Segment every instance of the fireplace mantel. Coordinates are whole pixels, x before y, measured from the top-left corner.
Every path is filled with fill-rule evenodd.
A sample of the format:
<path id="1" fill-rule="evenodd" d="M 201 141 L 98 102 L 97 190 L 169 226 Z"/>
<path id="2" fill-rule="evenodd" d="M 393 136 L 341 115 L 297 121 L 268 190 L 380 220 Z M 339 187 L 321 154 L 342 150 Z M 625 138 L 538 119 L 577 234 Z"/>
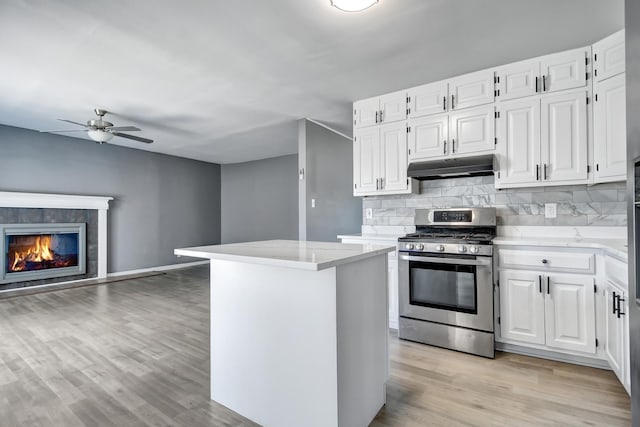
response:
<path id="1" fill-rule="evenodd" d="M 0 207 L 17 208 L 41 208 L 64 209 L 89 209 L 98 211 L 98 265 L 97 278 L 107 278 L 107 212 L 109 208 L 109 201 L 113 200 L 114 197 L 69 195 L 37 193 L 11 192 L 0 191 Z"/>

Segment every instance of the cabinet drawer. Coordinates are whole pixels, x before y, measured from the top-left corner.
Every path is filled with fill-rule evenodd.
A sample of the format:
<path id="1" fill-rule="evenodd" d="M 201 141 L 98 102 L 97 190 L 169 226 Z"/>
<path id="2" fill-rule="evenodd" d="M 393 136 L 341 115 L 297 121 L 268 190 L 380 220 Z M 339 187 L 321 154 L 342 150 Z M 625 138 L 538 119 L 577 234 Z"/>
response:
<path id="1" fill-rule="evenodd" d="M 585 253 L 561 252 L 513 250 L 501 249 L 499 252 L 499 266 L 502 268 L 522 268 L 546 271 L 585 273 L 595 273 L 595 254 L 591 253 Z"/>
<path id="2" fill-rule="evenodd" d="M 621 261 L 617 259 L 607 256 L 605 259 L 605 270 L 606 278 L 610 280 L 620 286 L 627 291 L 628 287 L 628 264 Z"/>

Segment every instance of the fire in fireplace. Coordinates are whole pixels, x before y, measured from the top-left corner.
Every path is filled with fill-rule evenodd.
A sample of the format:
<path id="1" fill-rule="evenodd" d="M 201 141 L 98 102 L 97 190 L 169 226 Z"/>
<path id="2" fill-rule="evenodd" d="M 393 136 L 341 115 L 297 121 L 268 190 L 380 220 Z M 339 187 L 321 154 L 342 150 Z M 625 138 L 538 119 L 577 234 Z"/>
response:
<path id="1" fill-rule="evenodd" d="M 82 223 L 75 224 L 0 224 L 0 283 L 7 283 L 50 278 L 82 274 L 86 273 L 86 224 Z"/>
<path id="2" fill-rule="evenodd" d="M 15 235 L 6 235 L 7 242 L 8 254 L 7 272 L 31 271 L 38 270 L 69 267 L 78 265 L 78 238 L 77 233 L 61 233 L 57 234 Z"/>

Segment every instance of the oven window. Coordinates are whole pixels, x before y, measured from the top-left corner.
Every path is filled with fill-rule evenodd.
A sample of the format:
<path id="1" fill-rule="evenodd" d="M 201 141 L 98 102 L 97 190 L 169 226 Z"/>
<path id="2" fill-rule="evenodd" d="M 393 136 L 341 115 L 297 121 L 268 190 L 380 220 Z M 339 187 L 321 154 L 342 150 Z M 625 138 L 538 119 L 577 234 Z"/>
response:
<path id="1" fill-rule="evenodd" d="M 417 262 L 409 262 L 409 291 L 410 304 L 468 313 L 477 314 L 476 266 Z"/>

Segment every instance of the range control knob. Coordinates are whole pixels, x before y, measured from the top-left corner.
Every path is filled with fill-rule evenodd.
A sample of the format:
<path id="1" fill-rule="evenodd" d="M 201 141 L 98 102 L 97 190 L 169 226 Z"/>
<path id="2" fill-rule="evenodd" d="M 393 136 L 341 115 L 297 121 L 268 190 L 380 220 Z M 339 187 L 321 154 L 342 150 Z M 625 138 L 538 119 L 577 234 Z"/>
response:
<path id="1" fill-rule="evenodd" d="M 476 246 L 472 246 L 469 248 L 469 252 L 475 254 L 477 254 L 479 252 L 479 248 Z"/>
<path id="2" fill-rule="evenodd" d="M 444 252 L 445 248 L 444 245 L 437 245 L 435 248 L 436 250 L 440 252 Z"/>
<path id="3" fill-rule="evenodd" d="M 406 248 L 411 250 L 412 249 L 414 248 L 414 244 L 412 243 L 407 243 L 406 246 Z"/>
<path id="4" fill-rule="evenodd" d="M 459 253 L 463 253 L 467 251 L 466 247 L 463 245 L 459 245 L 458 247 L 458 251 Z"/>
<path id="5" fill-rule="evenodd" d="M 418 250 L 422 250 L 424 249 L 424 245 L 422 243 L 418 243 L 417 245 L 416 243 L 416 249 Z"/>

